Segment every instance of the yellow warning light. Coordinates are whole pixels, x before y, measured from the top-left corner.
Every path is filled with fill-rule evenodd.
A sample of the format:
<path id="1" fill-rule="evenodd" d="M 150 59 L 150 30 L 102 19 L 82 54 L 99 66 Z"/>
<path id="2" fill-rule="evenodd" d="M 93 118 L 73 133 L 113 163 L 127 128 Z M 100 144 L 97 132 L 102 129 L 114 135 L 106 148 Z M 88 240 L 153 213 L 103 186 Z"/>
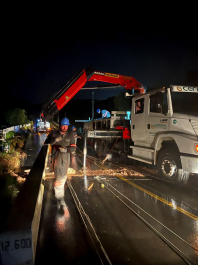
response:
<path id="1" fill-rule="evenodd" d="M 195 145 L 196 152 L 198 153 L 198 145 Z"/>

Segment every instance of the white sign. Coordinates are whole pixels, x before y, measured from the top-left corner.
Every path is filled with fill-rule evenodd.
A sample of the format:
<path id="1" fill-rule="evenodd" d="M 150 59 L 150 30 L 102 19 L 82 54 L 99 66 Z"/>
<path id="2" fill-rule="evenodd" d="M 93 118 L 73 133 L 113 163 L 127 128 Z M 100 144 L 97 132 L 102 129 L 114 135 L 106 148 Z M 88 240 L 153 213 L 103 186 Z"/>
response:
<path id="1" fill-rule="evenodd" d="M 191 92 L 198 93 L 198 87 L 184 86 L 171 86 L 172 93 L 173 92 Z"/>
<path id="2" fill-rule="evenodd" d="M 8 232 L 0 235 L 0 248 L 1 264 L 6 265 L 10 264 L 11 265 L 22 265 L 20 264 L 27 265 L 33 265 L 33 259 L 32 240 L 31 233 L 29 232 L 29 233 L 25 231 L 21 232 Z"/>

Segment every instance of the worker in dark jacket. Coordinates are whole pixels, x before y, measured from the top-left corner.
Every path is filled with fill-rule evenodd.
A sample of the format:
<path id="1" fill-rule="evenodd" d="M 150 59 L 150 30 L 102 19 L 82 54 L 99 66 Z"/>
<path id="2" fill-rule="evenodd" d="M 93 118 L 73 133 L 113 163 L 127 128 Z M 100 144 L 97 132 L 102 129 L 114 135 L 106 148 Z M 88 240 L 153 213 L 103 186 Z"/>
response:
<path id="1" fill-rule="evenodd" d="M 51 133 L 45 143 L 49 143 L 52 147 L 52 158 L 53 168 L 55 176 L 54 188 L 55 192 L 55 196 L 59 201 L 59 205 L 61 205 L 61 202 L 64 198 L 64 185 L 67 179 L 67 174 L 68 168 L 70 164 L 70 153 L 72 153 L 75 149 L 75 140 L 72 134 L 68 132 L 68 127 L 70 124 L 68 119 L 64 118 L 63 120 L 62 118 L 60 125 L 60 129 Z"/>
<path id="2" fill-rule="evenodd" d="M 77 146 L 77 138 L 80 138 L 81 140 L 81 137 L 77 135 L 76 128 L 75 126 L 72 126 L 71 130 L 72 128 L 72 134 L 75 139 L 75 143 Z"/>

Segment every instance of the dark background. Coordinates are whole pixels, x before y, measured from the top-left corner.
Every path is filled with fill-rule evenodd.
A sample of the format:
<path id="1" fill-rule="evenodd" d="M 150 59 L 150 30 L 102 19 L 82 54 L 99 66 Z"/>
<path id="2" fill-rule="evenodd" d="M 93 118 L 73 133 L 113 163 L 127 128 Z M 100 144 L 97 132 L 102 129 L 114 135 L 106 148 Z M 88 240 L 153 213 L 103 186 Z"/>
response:
<path id="1" fill-rule="evenodd" d="M 0 108 L 2 121 L 6 109 L 16 107 L 25 108 L 28 114 L 32 114 L 38 119 L 43 104 L 57 91 L 79 70 L 85 69 L 91 65 L 98 71 L 102 71 L 134 77 L 141 83 L 146 86 L 148 90 L 164 86 L 181 85 L 198 86 L 198 47 L 197 24 L 196 16 L 192 14 L 194 8 L 190 6 L 191 14 L 187 13 L 188 6 L 177 7 L 165 5 L 153 7 L 142 3 L 138 6 L 125 5 L 121 3 L 110 6 L 104 6 L 99 2 L 95 2 L 88 6 L 84 3 L 66 3 L 62 6 L 47 5 L 37 6 L 29 3 L 25 5 L 17 3 L 2 9 L 4 22 L 2 27 L 1 36 L 2 69 L 1 104 Z M 91 116 L 91 104 L 92 90 L 79 92 L 61 112 L 60 117 L 66 114 L 69 118 L 86 119 Z M 103 101 L 95 104 L 95 108 L 108 106 L 113 107 L 113 97 L 120 93 L 119 89 L 112 90 L 100 90 L 94 92 L 95 100 Z M 98 84 L 90 82 L 85 86 L 94 86 Z"/>

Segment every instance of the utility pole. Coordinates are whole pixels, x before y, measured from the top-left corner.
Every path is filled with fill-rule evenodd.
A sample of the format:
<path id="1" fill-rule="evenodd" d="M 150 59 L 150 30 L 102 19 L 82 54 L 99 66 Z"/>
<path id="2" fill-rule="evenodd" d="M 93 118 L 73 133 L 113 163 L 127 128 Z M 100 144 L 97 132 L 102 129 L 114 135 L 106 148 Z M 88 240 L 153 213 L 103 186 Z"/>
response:
<path id="1" fill-rule="evenodd" d="M 92 90 L 92 121 L 94 118 L 94 92 Z"/>

